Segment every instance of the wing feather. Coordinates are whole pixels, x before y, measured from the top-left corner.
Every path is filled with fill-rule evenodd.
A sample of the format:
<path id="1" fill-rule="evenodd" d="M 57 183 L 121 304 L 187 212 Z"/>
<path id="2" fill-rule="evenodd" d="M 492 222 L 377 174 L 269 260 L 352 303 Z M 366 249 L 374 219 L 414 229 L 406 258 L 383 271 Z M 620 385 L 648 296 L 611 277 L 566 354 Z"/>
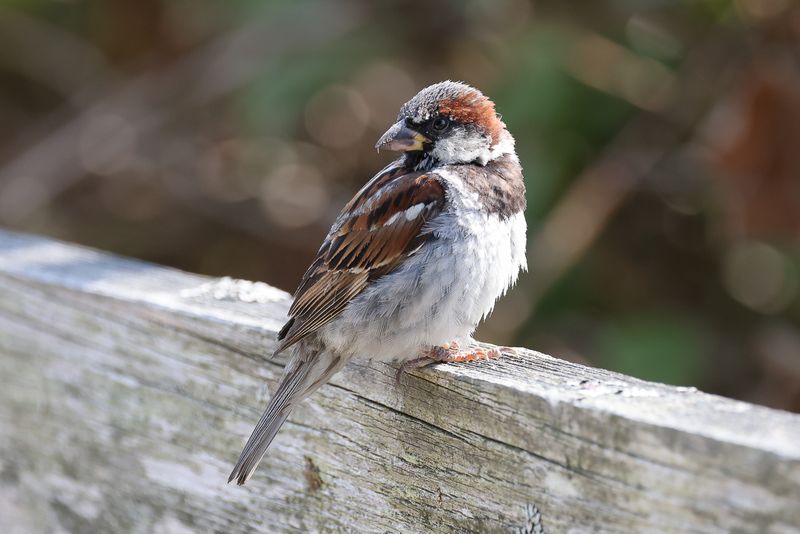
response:
<path id="1" fill-rule="evenodd" d="M 359 294 L 372 282 L 395 268 L 402 260 L 415 252 L 430 236 L 424 225 L 442 211 L 445 200 L 445 190 L 435 173 L 410 172 L 405 167 L 389 166 L 361 189 L 340 214 L 314 260 L 302 279 L 289 312 L 290 322 L 283 328 L 278 353 L 335 318 Z"/>

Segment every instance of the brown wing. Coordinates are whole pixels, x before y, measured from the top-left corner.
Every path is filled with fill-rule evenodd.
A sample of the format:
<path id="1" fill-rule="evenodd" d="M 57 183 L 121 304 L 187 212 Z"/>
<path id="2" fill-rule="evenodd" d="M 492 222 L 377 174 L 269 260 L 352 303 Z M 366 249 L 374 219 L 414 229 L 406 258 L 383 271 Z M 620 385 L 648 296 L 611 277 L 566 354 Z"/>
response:
<path id="1" fill-rule="evenodd" d="M 295 299 L 289 311 L 290 319 L 278 336 L 281 341 L 278 353 L 335 318 L 351 300 L 367 287 L 369 283 L 392 270 L 405 258 L 414 253 L 430 235 L 424 231 L 424 224 L 441 212 L 445 199 L 444 190 L 436 175 L 417 172 L 405 173 L 405 168 L 389 167 L 370 181 L 345 207 L 326 238 L 314 261 L 305 274 L 295 294 Z"/>

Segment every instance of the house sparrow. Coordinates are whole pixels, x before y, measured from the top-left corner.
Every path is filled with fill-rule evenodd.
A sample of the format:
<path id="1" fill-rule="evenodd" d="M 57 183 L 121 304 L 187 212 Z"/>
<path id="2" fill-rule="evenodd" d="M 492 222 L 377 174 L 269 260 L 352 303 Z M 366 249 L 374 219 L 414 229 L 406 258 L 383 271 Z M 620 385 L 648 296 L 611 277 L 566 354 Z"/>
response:
<path id="1" fill-rule="evenodd" d="M 521 167 L 514 150 L 514 141 L 491 101 L 478 90 L 463 83 L 444 81 L 423 89 L 401 108 L 397 121 L 378 141 L 375 148 L 402 152 L 401 156 L 373 177 L 342 210 L 297 289 L 287 322 L 278 335 L 280 342 L 276 354 L 291 348 L 292 355 L 279 386 L 253 432 L 228 480 L 246 484 L 291 410 L 352 359 L 401 362 L 400 371 L 433 362 L 469 361 L 498 355 L 482 350 L 471 337 L 478 322 L 490 313 L 496 300 L 514 283 L 521 269 L 526 269 L 525 189 Z"/>

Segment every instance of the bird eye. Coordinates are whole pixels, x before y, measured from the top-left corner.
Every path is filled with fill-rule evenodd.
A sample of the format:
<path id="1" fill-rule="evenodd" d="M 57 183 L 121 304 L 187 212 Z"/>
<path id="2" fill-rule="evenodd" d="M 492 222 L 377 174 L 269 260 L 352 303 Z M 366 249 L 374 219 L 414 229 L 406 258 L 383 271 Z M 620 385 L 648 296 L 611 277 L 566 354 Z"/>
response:
<path id="1" fill-rule="evenodd" d="M 440 118 L 435 119 L 431 127 L 436 131 L 441 132 L 447 129 L 450 123 L 449 119 L 442 117 L 438 117 Z"/>

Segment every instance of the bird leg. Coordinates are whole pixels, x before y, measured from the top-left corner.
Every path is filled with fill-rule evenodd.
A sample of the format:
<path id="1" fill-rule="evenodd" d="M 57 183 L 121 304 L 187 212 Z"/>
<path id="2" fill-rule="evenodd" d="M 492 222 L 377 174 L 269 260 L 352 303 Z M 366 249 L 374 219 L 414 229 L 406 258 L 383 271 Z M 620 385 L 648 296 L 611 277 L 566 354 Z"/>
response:
<path id="1" fill-rule="evenodd" d="M 457 343 L 453 342 L 447 347 L 434 347 L 429 351 L 431 354 L 429 358 L 435 362 L 440 363 L 461 363 L 479 360 L 498 359 L 502 356 L 501 352 L 497 347 L 488 348 L 484 348 L 476 344 L 462 350 Z"/>
<path id="2" fill-rule="evenodd" d="M 436 363 L 460 363 L 480 360 L 499 359 L 505 350 L 505 346 L 501 349 L 495 347 L 489 348 L 485 348 L 475 343 L 471 343 L 465 348 L 461 348 L 458 342 L 455 341 L 438 346 L 434 346 L 422 352 L 422 356 L 405 362 L 398 370 L 396 376 L 396 380 L 398 384 L 403 373 L 421 367 Z"/>

